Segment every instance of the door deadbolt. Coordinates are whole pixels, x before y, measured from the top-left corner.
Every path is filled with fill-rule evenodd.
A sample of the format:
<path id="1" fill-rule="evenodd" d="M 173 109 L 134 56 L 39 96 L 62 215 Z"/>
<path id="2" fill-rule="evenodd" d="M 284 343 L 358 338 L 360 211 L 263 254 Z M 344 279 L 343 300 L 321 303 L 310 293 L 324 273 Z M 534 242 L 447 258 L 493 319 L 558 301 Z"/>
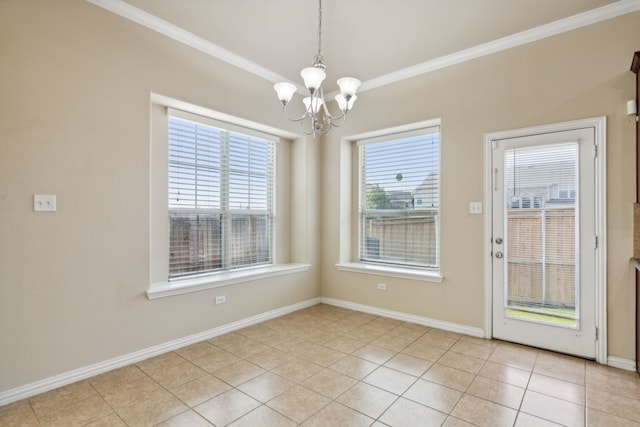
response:
<path id="1" fill-rule="evenodd" d="M 499 237 L 495 239 L 495 243 L 497 244 L 501 244 L 503 243 L 503 239 L 500 237 Z"/>

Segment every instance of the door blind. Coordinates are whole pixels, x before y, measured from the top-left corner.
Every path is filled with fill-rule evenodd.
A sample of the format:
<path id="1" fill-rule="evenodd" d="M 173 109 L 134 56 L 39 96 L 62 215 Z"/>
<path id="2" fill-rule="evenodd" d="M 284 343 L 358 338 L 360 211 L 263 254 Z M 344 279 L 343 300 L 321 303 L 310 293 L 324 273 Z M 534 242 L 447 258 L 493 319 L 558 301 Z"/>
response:
<path id="1" fill-rule="evenodd" d="M 576 326 L 579 312 L 579 303 L 577 233 L 578 205 L 578 143 L 564 143 L 560 144 L 505 150 L 504 156 L 505 204 L 507 209 L 505 239 L 507 255 L 506 305 L 509 315 L 531 317 L 544 321 L 560 322 L 569 326 Z"/>

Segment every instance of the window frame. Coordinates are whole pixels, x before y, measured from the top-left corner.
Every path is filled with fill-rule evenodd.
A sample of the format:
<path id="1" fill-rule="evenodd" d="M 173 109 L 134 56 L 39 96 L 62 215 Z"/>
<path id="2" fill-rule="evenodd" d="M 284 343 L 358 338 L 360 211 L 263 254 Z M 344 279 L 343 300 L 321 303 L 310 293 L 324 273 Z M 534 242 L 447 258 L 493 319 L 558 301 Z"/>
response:
<path id="1" fill-rule="evenodd" d="M 278 138 L 271 135 L 248 128 L 237 126 L 207 117 L 171 108 L 168 108 L 168 123 L 170 128 L 172 118 L 200 126 L 213 128 L 220 132 L 220 141 L 219 164 L 211 170 L 218 170 L 220 174 L 220 191 L 217 208 L 205 207 L 171 207 L 168 197 L 168 214 L 170 218 L 170 224 L 173 215 L 220 215 L 221 228 L 220 235 L 220 268 L 172 274 L 170 265 L 168 281 L 183 280 L 201 276 L 274 265 L 275 241 L 276 193 L 275 188 L 276 166 L 275 151 Z M 267 197 L 265 210 L 252 210 L 245 211 L 231 207 L 232 185 L 230 177 L 231 173 L 231 146 L 235 136 L 254 138 L 266 141 L 268 156 L 266 193 Z M 269 240 L 268 261 L 259 263 L 242 265 L 236 268 L 232 261 L 233 218 L 237 215 L 267 215 L 268 221 L 269 235 L 265 238 Z M 169 168 L 179 163 L 171 162 L 171 156 L 167 155 Z M 171 177 L 167 186 L 171 193 Z M 170 153 L 171 142 L 169 137 L 168 147 Z M 193 164 L 194 168 L 198 161 L 197 157 Z M 171 239 L 168 246 L 171 253 Z"/>
<path id="2" fill-rule="evenodd" d="M 442 271 L 441 245 L 442 235 L 438 229 L 438 255 L 439 261 L 437 270 L 406 266 L 363 262 L 359 260 L 360 248 L 360 240 L 359 181 L 360 177 L 358 141 L 366 139 L 381 138 L 391 139 L 398 134 L 415 132 L 425 128 L 438 127 L 441 138 L 438 153 L 440 165 L 442 161 L 442 129 L 441 120 L 437 118 L 380 130 L 372 131 L 341 138 L 341 163 L 345 166 L 341 167 L 340 179 L 343 185 L 349 185 L 350 191 L 341 193 L 340 209 L 341 213 L 340 230 L 339 260 L 335 265 L 337 270 L 341 271 L 390 277 L 423 282 L 442 283 L 444 279 Z M 440 194 L 442 194 L 442 175 L 440 175 Z M 441 197 L 439 211 L 442 216 Z"/>
<path id="3" fill-rule="evenodd" d="M 302 255 L 293 257 L 291 243 L 287 237 L 291 231 L 292 224 L 291 197 L 287 191 L 276 191 L 289 186 L 291 170 L 291 144 L 298 139 L 298 135 L 248 120 L 240 118 L 152 92 L 150 98 L 149 155 L 148 175 L 149 183 L 148 241 L 148 287 L 144 293 L 148 300 L 181 295 L 226 286 L 266 280 L 279 276 L 308 272 L 311 266 Z M 231 129 L 235 126 L 246 128 L 272 135 L 276 139 L 275 152 L 275 197 L 274 202 L 276 207 L 273 242 L 274 248 L 272 265 L 206 274 L 171 281 L 167 280 L 169 272 L 168 196 L 168 110 L 171 108 L 222 122 Z"/>
<path id="4" fill-rule="evenodd" d="M 359 179 L 358 190 L 359 206 L 358 210 L 359 254 L 358 262 L 395 268 L 419 269 L 434 272 L 439 272 L 439 237 L 440 191 L 440 149 L 441 139 L 439 125 L 400 133 L 396 133 L 373 138 L 362 139 L 357 141 L 358 151 L 358 173 Z M 423 207 L 419 209 L 407 206 L 408 202 L 404 202 L 405 208 L 390 207 L 384 209 L 366 208 L 366 201 L 367 193 L 366 186 L 372 184 L 365 181 L 364 175 L 367 165 L 372 167 L 372 161 L 368 163 L 364 156 L 365 150 L 370 147 L 382 146 L 378 144 L 386 144 L 391 147 L 395 144 L 403 144 L 403 148 L 410 138 L 430 139 L 432 135 L 437 135 L 437 146 L 434 155 L 429 156 L 429 160 L 435 158 L 436 169 L 425 177 L 420 179 L 421 183 L 417 185 L 415 191 L 428 180 L 431 173 L 435 173 L 437 183 L 436 196 L 436 207 Z M 420 261 L 399 260 L 398 254 L 377 260 L 368 255 L 367 247 L 363 247 L 366 238 L 364 231 L 367 225 L 362 223 L 369 215 L 388 216 L 387 220 L 416 219 L 421 216 L 433 217 L 434 229 L 434 253 L 431 265 L 424 260 L 424 265 L 419 263 Z M 401 148 L 387 148 L 385 153 L 394 156 Z M 406 247 L 408 239 L 401 239 Z M 389 180 L 387 184 L 395 185 Z M 394 238 L 394 242 L 400 242 Z"/>

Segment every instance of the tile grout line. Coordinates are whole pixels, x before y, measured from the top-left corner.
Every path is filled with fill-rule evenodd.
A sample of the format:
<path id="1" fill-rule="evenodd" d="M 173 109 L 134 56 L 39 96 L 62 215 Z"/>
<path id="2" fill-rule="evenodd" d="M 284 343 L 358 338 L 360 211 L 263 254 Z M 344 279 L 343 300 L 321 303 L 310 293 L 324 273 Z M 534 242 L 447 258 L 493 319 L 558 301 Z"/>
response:
<path id="1" fill-rule="evenodd" d="M 514 424 L 513 425 L 515 426 L 521 413 L 523 413 L 522 410 L 522 406 L 528 390 L 529 390 L 529 386 L 532 378 L 536 362 L 538 358 L 538 352 L 536 352 L 536 356 L 533 364 L 531 370 L 529 373 L 528 377 L 520 403 L 517 410 L 516 417 L 514 420 Z"/>
<path id="2" fill-rule="evenodd" d="M 242 362 L 256 367 L 263 371 L 255 376 L 233 385 L 212 373 L 223 368 L 217 368 L 212 372 L 193 362 L 201 357 L 185 356 L 179 353 L 180 349 L 169 352 L 180 358 L 182 362 L 173 366 L 188 366 L 201 370 L 203 374 L 170 388 L 162 384 L 148 372 L 149 366 L 146 371 L 139 365 L 151 359 L 132 364 L 148 379 L 188 408 L 160 422 L 165 422 L 179 415 L 192 411 L 210 422 L 212 422 L 193 408 L 214 399 L 231 390 L 241 393 L 256 401 L 259 405 L 230 422 L 234 422 L 263 407 L 271 409 L 297 425 L 305 423 L 332 404 L 341 405 L 357 413 L 381 423 L 381 419 L 403 398 L 418 405 L 437 411 L 445 416 L 444 422 L 450 418 L 457 418 L 452 415 L 466 395 L 490 404 L 495 405 L 515 411 L 514 425 L 520 416 L 527 393 L 534 393 L 531 388 L 534 375 L 564 382 L 584 390 L 582 401 L 584 410 L 583 416 L 586 423 L 588 414 L 588 394 L 591 381 L 588 379 L 589 361 L 584 361 L 580 369 L 580 377 L 572 376 L 577 373 L 571 369 L 569 377 L 563 373 L 554 376 L 552 367 L 545 351 L 533 349 L 535 355 L 531 367 L 525 371 L 529 374 L 523 387 L 481 374 L 490 363 L 511 369 L 524 370 L 514 365 L 506 365 L 501 361 L 490 360 L 502 348 L 507 348 L 513 344 L 505 343 L 505 347 L 499 342 L 492 340 L 486 341 L 494 344 L 486 356 L 478 357 L 479 352 L 470 347 L 465 348 L 470 352 L 464 352 L 462 346 L 455 347 L 464 342 L 475 346 L 475 341 L 466 340 L 464 335 L 457 334 L 454 336 L 445 331 L 441 333 L 435 328 L 416 328 L 416 335 L 407 341 L 391 339 L 398 336 L 399 328 L 408 326 L 409 322 L 392 322 L 381 316 L 360 313 L 352 310 L 341 312 L 328 310 L 321 304 L 268 321 L 247 327 L 262 326 L 267 329 L 262 333 L 257 329 L 244 335 L 242 329 L 219 336 L 227 336 L 229 341 L 221 341 L 216 344 L 212 342 L 217 337 L 194 344 L 206 343 L 216 349 L 234 356 L 237 360 L 230 362 L 222 362 L 223 366 L 229 366 Z M 269 402 L 298 386 L 327 399 L 326 403 L 308 415 L 300 424 L 286 414 L 267 406 Z M 283 365 L 286 361 L 265 368 L 260 362 L 251 360 L 252 357 L 268 350 L 284 351 L 294 355 L 290 360 L 299 359 L 305 363 L 317 365 L 321 368 L 317 372 L 300 379 L 292 380 L 275 372 L 278 366 Z M 392 394 L 393 398 L 375 418 L 338 400 L 343 395 L 358 385 L 371 387 Z M 408 398 L 404 395 L 421 380 L 426 381 L 461 393 L 455 403 L 447 413 L 420 402 Z M 199 403 L 192 405 L 172 391 L 206 376 L 211 376 L 230 388 Z M 500 384 L 521 388 L 523 391 L 517 409 L 506 405 L 504 400 L 497 402 L 495 397 L 477 396 L 470 392 L 472 385 L 481 378 L 494 381 Z M 267 373 L 271 373 L 290 381 L 292 385 L 264 402 L 243 391 L 239 387 Z M 311 384 L 304 383 L 326 370 L 356 381 L 338 394 L 329 396 L 315 390 Z M 468 383 L 461 383 L 463 390 L 429 380 L 424 376 L 436 366 L 472 374 Z M 414 379 L 397 393 L 384 387 L 384 383 L 376 383 L 372 376 L 372 382 L 365 381 L 375 373 L 382 372 L 383 367 L 398 374 L 407 375 Z M 428 336 L 432 339 L 451 339 L 452 343 L 446 349 L 425 339 L 425 346 L 443 350 L 433 361 L 407 353 L 408 348 Z M 332 368 L 338 363 L 349 357 L 374 365 L 374 369 L 357 378 Z M 404 371 L 387 364 L 399 355 L 415 358 L 427 364 L 426 370 L 418 375 Z M 112 413 L 87 422 L 91 423 L 115 414 L 124 424 L 128 425 L 114 406 L 99 391 L 94 381 L 96 377 L 85 380 L 95 394 L 65 405 L 70 406 L 96 396 L 106 403 Z M 332 347 L 327 344 L 341 338 L 363 344 L 348 351 Z M 318 363 L 313 358 L 313 351 L 322 349 L 340 354 L 338 359 L 332 361 L 330 356 Z M 250 346 L 258 343 L 266 348 L 252 353 L 247 353 L 243 343 L 232 349 L 235 336 Z M 374 352 L 368 360 L 365 347 L 382 349 L 391 355 L 385 359 L 378 359 Z M 572 400 L 567 400 L 559 395 L 542 390 L 538 394 L 566 403 L 581 406 Z M 42 421 L 35 410 L 32 398 L 27 398 L 29 410 L 39 424 L 43 425 Z M 293 345 L 303 344 L 299 351 L 286 351 L 280 347 L 286 343 Z M 593 409 L 604 415 L 632 420 L 613 411 L 602 411 Z M 568 378 L 583 378 L 583 384 L 577 383 Z M 275 336 L 281 337 L 273 341 L 268 338 L 269 331 Z M 121 387 L 139 379 L 132 379 L 117 385 Z M 348 328 L 350 316 L 356 325 Z M 473 359 L 477 359 L 482 362 L 475 368 Z M 610 381 L 628 381 L 621 377 Z M 626 399 L 630 399 L 626 394 L 619 394 Z M 279 319 L 283 321 L 276 323 L 271 321 Z M 150 397 L 134 404 L 150 400 Z M 339 331 L 331 332 L 338 326 Z M 534 418 L 539 416 L 526 413 Z M 514 349 L 521 347 L 514 344 Z M 540 364 L 541 371 L 536 371 Z M 633 381 L 628 384 L 633 388 Z M 538 382 L 537 389 L 542 384 Z"/>

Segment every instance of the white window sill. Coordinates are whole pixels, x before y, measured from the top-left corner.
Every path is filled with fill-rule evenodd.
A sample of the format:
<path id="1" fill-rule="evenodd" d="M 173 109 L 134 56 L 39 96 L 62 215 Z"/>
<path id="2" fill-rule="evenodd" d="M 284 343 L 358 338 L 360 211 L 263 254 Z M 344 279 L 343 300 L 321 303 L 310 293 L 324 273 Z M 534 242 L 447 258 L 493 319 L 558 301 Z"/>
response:
<path id="1" fill-rule="evenodd" d="M 278 264 L 264 267 L 218 273 L 194 278 L 189 278 L 163 282 L 152 283 L 146 293 L 148 299 L 154 299 L 198 291 L 251 281 L 300 272 L 309 271 L 310 264 Z"/>
<path id="2" fill-rule="evenodd" d="M 439 272 L 428 271 L 424 270 L 407 268 L 395 267 L 383 265 L 378 265 L 363 263 L 351 262 L 349 263 L 345 263 L 335 264 L 338 270 L 351 272 L 386 276 L 406 279 L 441 283 L 443 279 Z"/>

